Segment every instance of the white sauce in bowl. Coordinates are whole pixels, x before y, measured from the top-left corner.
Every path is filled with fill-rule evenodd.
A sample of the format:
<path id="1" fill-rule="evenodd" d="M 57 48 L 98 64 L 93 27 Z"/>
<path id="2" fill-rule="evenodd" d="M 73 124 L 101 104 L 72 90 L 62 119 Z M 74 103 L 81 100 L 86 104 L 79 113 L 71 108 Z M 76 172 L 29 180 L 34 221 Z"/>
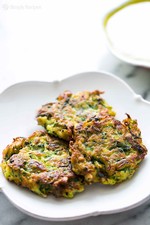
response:
<path id="1" fill-rule="evenodd" d="M 108 39 L 112 48 L 120 54 L 122 54 L 125 56 L 138 60 L 150 61 L 150 2 L 141 2 L 139 3 L 131 4 L 121 9 L 112 15 L 108 20 L 105 28 L 106 30 Z"/>

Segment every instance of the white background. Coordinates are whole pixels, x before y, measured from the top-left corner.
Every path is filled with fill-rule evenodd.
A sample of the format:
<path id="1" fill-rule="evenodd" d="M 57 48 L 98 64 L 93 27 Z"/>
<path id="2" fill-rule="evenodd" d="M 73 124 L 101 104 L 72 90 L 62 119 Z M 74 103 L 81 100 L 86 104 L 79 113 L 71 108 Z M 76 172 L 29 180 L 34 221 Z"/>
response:
<path id="1" fill-rule="evenodd" d="M 109 0 L 27 0 L 1 0 L 0 5 L 0 92 L 9 85 L 16 82 L 27 80 L 45 80 L 49 81 L 62 79 L 65 77 L 84 71 L 98 70 L 102 68 L 107 69 L 109 65 L 105 61 L 105 55 L 109 54 L 106 47 L 101 24 L 103 16 L 112 6 L 115 6 L 118 1 L 114 0 L 112 5 Z"/>

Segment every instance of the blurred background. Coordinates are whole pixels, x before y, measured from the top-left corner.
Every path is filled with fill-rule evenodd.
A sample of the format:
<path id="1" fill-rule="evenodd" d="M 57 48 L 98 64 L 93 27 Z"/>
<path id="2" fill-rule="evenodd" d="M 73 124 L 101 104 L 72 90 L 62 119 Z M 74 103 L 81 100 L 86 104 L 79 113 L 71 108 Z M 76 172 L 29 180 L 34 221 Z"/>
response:
<path id="1" fill-rule="evenodd" d="M 110 9 L 114 8 L 119 4 L 127 1 L 123 0 L 114 0 L 112 1 L 106 0 L 42 0 L 0 0 L 0 92 L 13 83 L 28 80 L 44 80 L 48 81 L 59 80 L 74 74 L 85 71 L 95 71 L 103 70 L 114 73 L 127 81 L 131 87 L 133 87 L 135 91 L 149 98 L 149 70 L 145 68 L 138 68 L 121 61 L 111 54 L 107 48 L 102 27 L 102 20 L 104 16 Z M 148 92 L 143 94 L 139 87 L 142 83 Z M 136 70 L 137 79 L 136 80 L 132 77 Z M 126 75 L 129 79 L 126 79 Z"/>

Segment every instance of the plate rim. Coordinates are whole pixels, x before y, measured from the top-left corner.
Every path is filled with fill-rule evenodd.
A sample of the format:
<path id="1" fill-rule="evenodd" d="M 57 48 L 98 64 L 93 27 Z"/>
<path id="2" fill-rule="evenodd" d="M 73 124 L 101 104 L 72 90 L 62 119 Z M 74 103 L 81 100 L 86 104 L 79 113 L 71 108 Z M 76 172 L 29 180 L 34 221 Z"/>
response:
<path id="1" fill-rule="evenodd" d="M 109 72 L 105 70 L 91 70 L 93 71 L 89 70 L 91 71 L 86 71 L 73 74 L 63 78 L 59 80 L 48 81 L 46 80 L 27 80 L 11 83 L 13 84 L 10 84 L 6 87 L 0 92 L 0 96 L 5 93 L 5 92 L 11 88 L 13 88 L 13 87 L 27 83 L 45 83 L 56 84 L 54 83 L 58 84 L 62 82 L 65 82 L 66 80 L 81 76 L 81 75 L 83 76 L 87 76 L 85 75 L 93 73 L 98 75 L 98 74 L 100 75 L 101 74 L 112 77 L 117 80 L 124 84 L 129 90 L 130 91 L 131 91 L 133 95 L 138 95 L 139 97 L 139 94 L 135 94 L 137 93 L 122 79 L 113 73 L 111 72 Z M 148 100 L 143 99 L 144 98 L 140 95 L 145 102 L 146 101 Z"/>
<path id="2" fill-rule="evenodd" d="M 137 203 L 125 207 L 120 209 L 105 211 L 101 211 L 101 212 L 97 210 L 89 213 L 81 214 L 77 216 L 73 216 L 69 217 L 70 216 L 64 217 L 49 217 L 38 215 L 22 208 L 14 202 L 9 198 L 8 194 L 6 194 L 4 190 L 1 188 L 0 190 L 10 202 L 11 204 L 19 210 L 27 215 L 37 219 L 40 219 L 46 221 L 59 221 L 57 222 L 66 221 L 72 221 L 76 220 L 83 219 L 90 217 L 104 215 L 108 215 L 115 214 L 127 211 L 135 208 L 147 202 L 150 198 L 150 194 L 146 197 Z"/>

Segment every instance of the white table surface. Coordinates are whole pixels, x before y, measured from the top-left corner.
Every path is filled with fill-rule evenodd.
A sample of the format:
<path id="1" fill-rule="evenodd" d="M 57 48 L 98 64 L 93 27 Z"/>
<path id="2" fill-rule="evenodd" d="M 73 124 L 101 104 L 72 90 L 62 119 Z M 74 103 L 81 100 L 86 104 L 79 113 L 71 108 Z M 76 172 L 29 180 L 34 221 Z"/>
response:
<path id="1" fill-rule="evenodd" d="M 71 75 L 81 72 L 88 71 L 107 71 L 112 73 L 126 81 L 136 93 L 141 94 L 145 99 L 150 100 L 150 69 L 139 67 L 128 64 L 118 59 L 109 52 L 106 45 L 101 25 L 102 18 L 106 11 L 117 4 L 116 0 L 111 1 L 107 0 L 54 0 L 25 0 L 15 1 L 9 0 L 1 0 L 0 5 L 0 92 L 12 84 L 18 82 L 29 80 L 42 80 L 47 81 L 60 80 Z M 137 208 L 117 214 L 93 217 L 75 221 L 67 222 L 51 222 L 41 221 L 30 217 L 22 213 L 11 204 L 1 192 L 0 195 L 0 225 L 41 225 L 65 224 L 72 225 L 86 225 L 100 224 L 105 225 L 150 225 L 150 201 Z"/>

